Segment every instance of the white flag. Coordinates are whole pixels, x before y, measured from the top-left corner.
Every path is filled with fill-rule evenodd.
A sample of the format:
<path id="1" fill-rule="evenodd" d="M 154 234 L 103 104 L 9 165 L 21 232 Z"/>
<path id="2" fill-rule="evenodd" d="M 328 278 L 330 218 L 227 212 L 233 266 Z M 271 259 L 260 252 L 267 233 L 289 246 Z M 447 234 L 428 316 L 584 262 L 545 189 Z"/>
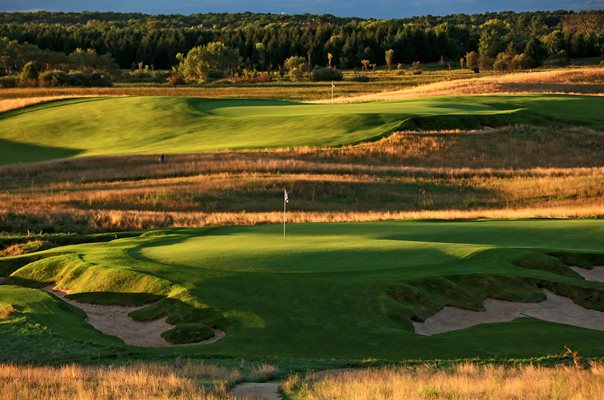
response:
<path id="1" fill-rule="evenodd" d="M 284 188 L 284 200 L 287 204 L 288 202 L 288 194 L 286 190 Z"/>
<path id="2" fill-rule="evenodd" d="M 331 84 L 332 88 L 335 88 L 336 87 L 334 83 L 332 82 Z"/>

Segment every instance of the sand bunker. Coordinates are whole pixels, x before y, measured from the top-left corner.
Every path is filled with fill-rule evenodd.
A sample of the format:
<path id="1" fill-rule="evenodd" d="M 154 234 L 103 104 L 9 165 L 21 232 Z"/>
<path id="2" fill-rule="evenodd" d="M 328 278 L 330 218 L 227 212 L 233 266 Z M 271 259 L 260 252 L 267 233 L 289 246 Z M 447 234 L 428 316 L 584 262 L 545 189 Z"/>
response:
<path id="1" fill-rule="evenodd" d="M 530 317 L 550 322 L 597 330 L 604 330 L 604 312 L 587 309 L 576 304 L 569 299 L 544 290 L 547 297 L 545 301 L 537 303 L 522 303 L 490 299 L 484 301 L 485 311 L 473 311 L 447 306 L 423 322 L 413 322 L 416 334 L 431 335 L 463 329 L 480 324 L 508 322 L 521 317 Z"/>
<path id="2" fill-rule="evenodd" d="M 587 280 L 600 282 L 604 282 L 604 266 L 595 266 L 591 270 L 583 268 L 577 267 L 569 267 L 580 275 Z"/>
<path id="3" fill-rule="evenodd" d="M 166 318 L 159 319 L 151 321 L 136 321 L 128 316 L 129 313 L 140 308 L 139 306 L 130 306 L 98 305 L 78 302 L 65 297 L 66 292 L 53 289 L 53 285 L 41 289 L 56 296 L 62 300 L 82 310 L 87 316 L 85 321 L 102 333 L 120 338 L 127 344 L 135 346 L 152 347 L 160 347 L 175 346 L 161 337 L 161 333 L 173 328 L 173 325 L 166 322 Z M 210 344 L 219 340 L 225 336 L 224 332 L 213 328 L 215 336 L 207 340 L 195 343 L 193 344 Z"/>

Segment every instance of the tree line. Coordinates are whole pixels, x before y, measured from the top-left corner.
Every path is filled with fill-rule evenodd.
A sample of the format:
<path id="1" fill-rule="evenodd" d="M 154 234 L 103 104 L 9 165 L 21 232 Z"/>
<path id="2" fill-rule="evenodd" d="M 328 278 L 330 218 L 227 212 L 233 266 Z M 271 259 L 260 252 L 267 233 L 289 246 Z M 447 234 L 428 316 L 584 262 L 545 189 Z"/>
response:
<path id="1" fill-rule="evenodd" d="M 339 68 L 364 68 L 368 65 L 427 63 L 440 61 L 463 67 L 511 69 L 516 68 L 530 68 L 540 65 L 548 60 L 563 63 L 571 58 L 600 57 L 604 55 L 604 10 L 581 12 L 556 11 L 546 12 L 459 14 L 439 17 L 431 16 L 386 20 L 335 17 L 330 15 L 290 15 L 239 13 L 230 14 L 152 15 L 133 13 L 99 13 L 93 12 L 71 13 L 38 12 L 30 13 L 0 13 L 0 36 L 21 45 L 32 44 L 40 50 L 68 55 L 78 51 L 90 51 L 99 56 L 111 57 L 120 68 L 135 70 L 147 65 L 151 70 L 183 67 L 183 57 L 196 47 L 218 42 L 237 53 L 239 58 L 236 64 L 249 70 L 271 71 L 283 68 L 286 60 L 292 57 L 302 57 L 310 70 L 317 65 Z M 6 64 L 7 54 L 0 54 Z"/>

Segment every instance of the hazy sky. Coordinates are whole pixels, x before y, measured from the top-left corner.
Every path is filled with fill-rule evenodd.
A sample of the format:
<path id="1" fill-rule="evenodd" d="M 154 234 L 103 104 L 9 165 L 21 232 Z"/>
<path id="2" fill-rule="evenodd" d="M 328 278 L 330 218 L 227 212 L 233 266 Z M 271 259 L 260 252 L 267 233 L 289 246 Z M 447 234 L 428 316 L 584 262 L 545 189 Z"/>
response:
<path id="1" fill-rule="evenodd" d="M 487 11 L 501 11 L 505 10 L 522 11 L 569 9 L 571 10 L 598 9 L 604 8 L 604 0 L 401 0 L 252 0 L 180 0 L 89 0 L 0 0 L 0 11 L 26 11 L 39 10 L 62 11 L 106 11 L 156 13 L 167 14 L 171 13 L 188 14 L 200 12 L 236 12 L 245 11 L 295 14 L 300 13 L 322 14 L 327 13 L 339 16 L 350 16 L 384 18 L 396 18 L 430 14 L 439 15 L 458 13 L 475 13 Z"/>

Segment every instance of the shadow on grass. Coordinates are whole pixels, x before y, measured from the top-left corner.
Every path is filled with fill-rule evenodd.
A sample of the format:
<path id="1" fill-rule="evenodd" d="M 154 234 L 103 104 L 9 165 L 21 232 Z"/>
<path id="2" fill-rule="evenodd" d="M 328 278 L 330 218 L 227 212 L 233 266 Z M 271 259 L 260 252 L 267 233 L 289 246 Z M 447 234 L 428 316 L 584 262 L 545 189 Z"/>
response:
<path id="1" fill-rule="evenodd" d="M 54 147 L 17 142 L 4 139 L 0 139 L 0 165 L 5 165 L 19 163 L 29 163 L 74 157 L 81 153 L 81 150 L 71 149 L 60 147 Z"/>

